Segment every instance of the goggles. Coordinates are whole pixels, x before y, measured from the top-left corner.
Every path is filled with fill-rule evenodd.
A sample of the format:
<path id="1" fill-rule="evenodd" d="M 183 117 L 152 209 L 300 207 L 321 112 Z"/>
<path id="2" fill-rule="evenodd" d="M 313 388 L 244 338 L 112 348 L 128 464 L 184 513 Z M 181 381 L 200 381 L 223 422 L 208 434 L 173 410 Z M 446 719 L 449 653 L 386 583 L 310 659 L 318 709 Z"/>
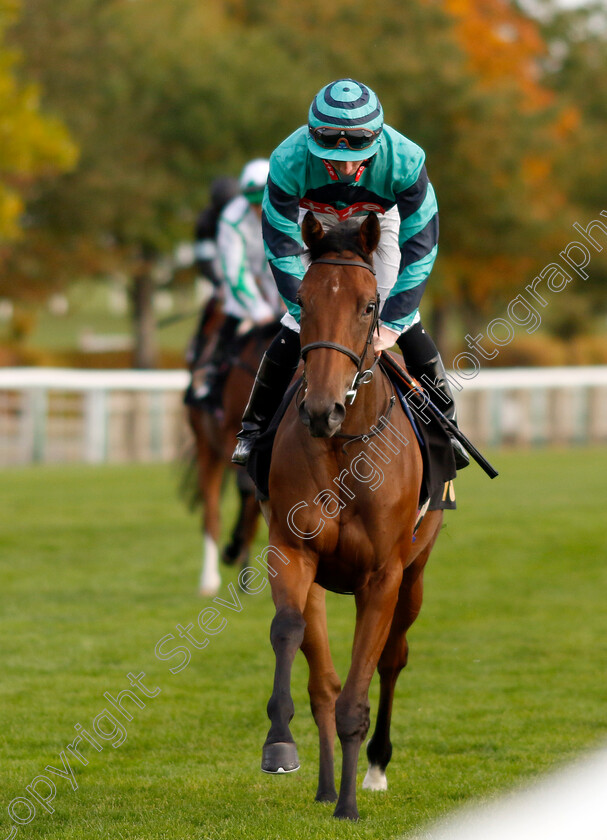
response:
<path id="1" fill-rule="evenodd" d="M 352 151 L 357 151 L 367 149 L 372 145 L 382 132 L 382 128 L 375 131 L 364 128 L 340 128 L 325 126 L 314 127 L 309 126 L 309 131 L 315 143 L 322 148 L 331 149 L 348 149 Z"/>

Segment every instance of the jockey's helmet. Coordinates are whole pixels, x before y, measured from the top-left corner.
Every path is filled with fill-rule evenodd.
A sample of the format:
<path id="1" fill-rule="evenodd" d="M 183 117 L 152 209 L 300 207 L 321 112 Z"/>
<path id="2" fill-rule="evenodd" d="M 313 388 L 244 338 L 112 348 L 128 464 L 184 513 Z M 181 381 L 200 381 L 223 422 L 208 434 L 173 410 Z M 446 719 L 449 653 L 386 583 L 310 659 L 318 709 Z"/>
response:
<path id="1" fill-rule="evenodd" d="M 241 191 L 251 204 L 261 204 L 269 173 L 269 161 L 266 159 L 255 159 L 246 164 L 240 176 L 240 185 Z"/>
<path id="2" fill-rule="evenodd" d="M 210 192 L 211 202 L 214 208 L 219 213 L 227 203 L 239 194 L 240 188 L 237 179 L 229 176 L 225 176 L 214 179 L 210 188 Z"/>
<path id="3" fill-rule="evenodd" d="M 383 109 L 375 93 L 365 85 L 352 79 L 340 79 L 325 86 L 315 97 L 310 107 L 308 121 L 308 148 L 315 156 L 330 160 L 347 161 L 355 161 L 369 158 L 377 152 L 383 127 Z"/>

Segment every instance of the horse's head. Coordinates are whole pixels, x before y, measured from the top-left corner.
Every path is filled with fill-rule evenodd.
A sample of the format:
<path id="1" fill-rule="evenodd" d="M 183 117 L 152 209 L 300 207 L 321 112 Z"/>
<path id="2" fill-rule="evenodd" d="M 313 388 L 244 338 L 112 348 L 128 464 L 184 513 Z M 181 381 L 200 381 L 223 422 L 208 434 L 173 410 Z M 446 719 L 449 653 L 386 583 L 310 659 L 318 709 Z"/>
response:
<path id="1" fill-rule="evenodd" d="M 339 431 L 346 414 L 346 394 L 351 388 L 356 374 L 364 370 L 373 357 L 373 331 L 378 315 L 377 291 L 371 256 L 379 243 L 380 229 L 377 216 L 372 212 L 360 226 L 354 222 L 344 222 L 325 232 L 312 213 L 308 211 L 302 225 L 303 239 L 310 252 L 311 264 L 299 288 L 298 301 L 301 307 L 301 335 L 302 355 L 305 360 L 305 394 L 299 409 L 301 419 L 314 437 L 330 437 Z"/>

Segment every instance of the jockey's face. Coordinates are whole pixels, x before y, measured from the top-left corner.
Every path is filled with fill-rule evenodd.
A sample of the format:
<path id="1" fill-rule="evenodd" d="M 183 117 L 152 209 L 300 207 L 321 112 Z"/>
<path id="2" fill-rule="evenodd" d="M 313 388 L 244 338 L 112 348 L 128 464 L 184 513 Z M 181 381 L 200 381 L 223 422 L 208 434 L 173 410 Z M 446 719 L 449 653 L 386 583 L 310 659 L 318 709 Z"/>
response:
<path id="1" fill-rule="evenodd" d="M 336 171 L 343 176 L 350 176 L 355 174 L 364 161 L 363 160 L 357 161 L 341 161 L 333 160 L 331 163 Z"/>

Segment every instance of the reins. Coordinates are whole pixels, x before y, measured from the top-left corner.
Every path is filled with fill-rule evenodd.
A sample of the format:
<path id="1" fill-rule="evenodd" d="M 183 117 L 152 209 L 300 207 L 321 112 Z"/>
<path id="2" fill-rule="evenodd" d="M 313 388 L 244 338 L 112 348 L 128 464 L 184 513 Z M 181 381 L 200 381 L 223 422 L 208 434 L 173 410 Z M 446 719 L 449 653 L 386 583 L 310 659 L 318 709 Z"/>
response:
<path id="1" fill-rule="evenodd" d="M 323 341 L 312 342 L 301 348 L 300 356 L 305 361 L 308 352 L 315 349 L 332 349 L 349 357 L 356 366 L 357 370 L 349 390 L 346 394 L 346 399 L 349 405 L 353 403 L 359 387 L 371 381 L 380 357 L 375 358 L 370 368 L 363 371 L 362 369 L 367 351 L 373 340 L 373 334 L 379 322 L 380 297 L 378 292 L 376 296 L 374 316 L 370 325 L 365 344 L 362 353 L 358 354 L 350 348 L 335 342 Z M 375 276 L 375 270 L 371 265 L 361 260 L 341 258 L 320 258 L 312 261 L 311 265 L 323 264 L 360 267 L 369 271 Z"/>

